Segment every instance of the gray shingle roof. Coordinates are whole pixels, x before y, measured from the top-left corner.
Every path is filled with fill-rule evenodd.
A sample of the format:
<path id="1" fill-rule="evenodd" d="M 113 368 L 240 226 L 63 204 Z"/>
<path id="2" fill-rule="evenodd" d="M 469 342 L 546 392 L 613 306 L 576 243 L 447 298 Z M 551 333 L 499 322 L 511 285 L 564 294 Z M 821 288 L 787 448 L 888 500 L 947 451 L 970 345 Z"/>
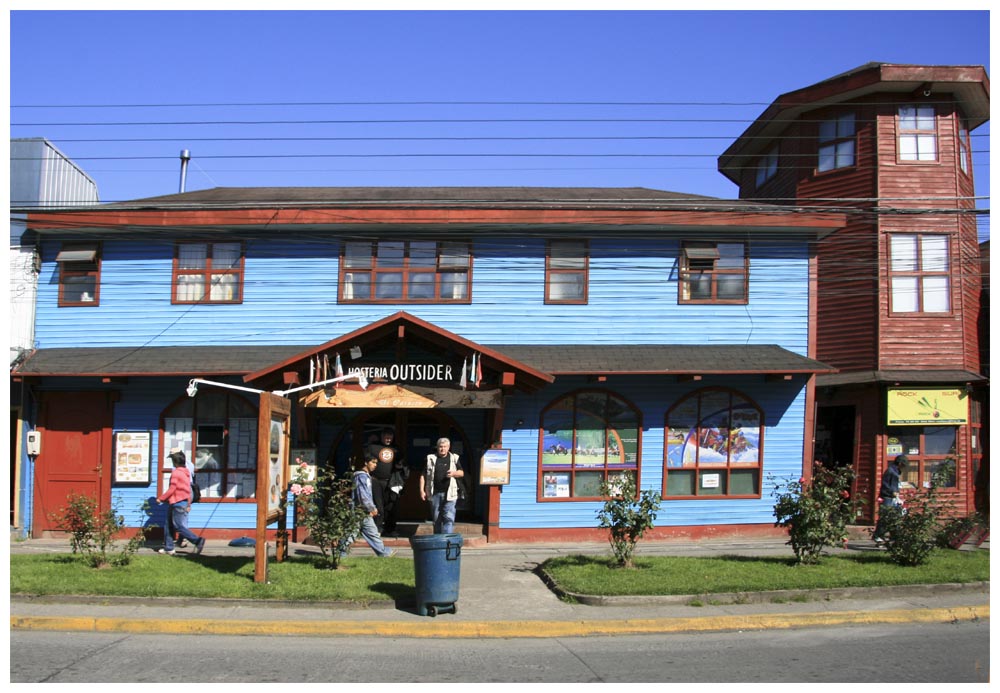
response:
<path id="1" fill-rule="evenodd" d="M 772 345 L 483 345 L 537 370 L 554 375 L 589 374 L 814 373 L 835 371 L 832 367 Z M 16 376 L 107 376 L 176 375 L 191 376 L 253 373 L 301 353 L 310 346 L 200 346 L 65 348 L 37 350 L 13 371 Z"/>

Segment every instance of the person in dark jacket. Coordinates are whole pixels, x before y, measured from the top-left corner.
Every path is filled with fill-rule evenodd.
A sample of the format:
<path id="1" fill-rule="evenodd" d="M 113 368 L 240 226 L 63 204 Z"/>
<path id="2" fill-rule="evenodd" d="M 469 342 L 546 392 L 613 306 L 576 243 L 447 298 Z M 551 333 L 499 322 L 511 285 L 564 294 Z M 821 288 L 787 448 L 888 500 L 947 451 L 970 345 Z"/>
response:
<path id="1" fill-rule="evenodd" d="M 169 515 L 168 524 L 165 530 L 165 546 L 157 551 L 162 554 L 175 555 L 173 531 L 176 531 L 179 536 L 191 542 L 195 547 L 195 554 L 201 554 L 205 544 L 205 539 L 197 536 L 188 527 L 188 516 L 190 511 L 192 495 L 191 488 L 191 475 L 186 466 L 186 459 L 183 451 L 174 451 L 168 457 L 173 464 L 168 487 L 157 499 L 158 503 L 168 503 L 170 507 L 168 511 Z"/>
<path id="2" fill-rule="evenodd" d="M 379 463 L 375 457 L 370 457 L 355 464 L 356 470 L 353 475 L 353 483 L 352 500 L 356 507 L 362 507 L 366 512 L 358 530 L 368 544 L 379 557 L 387 558 L 396 555 L 396 550 L 385 547 L 375 523 L 374 519 L 379 513 L 372 496 L 372 482 L 371 473 Z M 348 543 L 354 543 L 352 538 Z"/>
<path id="3" fill-rule="evenodd" d="M 900 480 L 901 472 L 908 466 L 908 458 L 904 455 L 899 455 L 890 464 L 882 476 L 879 494 L 880 500 L 879 516 L 873 536 L 875 543 L 883 543 L 886 529 L 884 519 L 888 509 L 900 506 L 901 502 L 899 498 Z"/>

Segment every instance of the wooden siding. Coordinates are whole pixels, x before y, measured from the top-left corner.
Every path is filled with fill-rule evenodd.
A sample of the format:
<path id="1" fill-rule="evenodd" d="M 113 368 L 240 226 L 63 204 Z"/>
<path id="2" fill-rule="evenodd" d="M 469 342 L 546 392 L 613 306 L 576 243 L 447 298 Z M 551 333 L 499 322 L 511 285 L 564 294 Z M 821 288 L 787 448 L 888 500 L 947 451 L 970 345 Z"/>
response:
<path id="1" fill-rule="evenodd" d="M 103 246 L 100 307 L 60 308 L 57 304 L 56 244 L 45 244 L 36 333 L 39 347 L 241 344 L 318 344 L 365 326 L 400 309 L 480 343 L 775 344 L 805 356 L 808 348 L 808 245 L 802 241 L 753 241 L 750 245 L 750 301 L 748 305 L 679 305 L 677 290 L 678 240 L 591 240 L 589 303 L 585 305 L 544 305 L 545 238 L 517 238 L 500 240 L 477 240 L 474 245 L 473 298 L 472 305 L 337 304 L 338 244 L 331 240 L 255 240 L 246 242 L 244 302 L 236 305 L 171 305 L 170 300 L 172 245 L 109 240 Z"/>
<path id="2" fill-rule="evenodd" d="M 731 387 L 753 398 L 765 411 L 761 499 L 664 500 L 655 524 L 659 527 L 702 525 L 774 524 L 772 492 L 775 484 L 799 478 L 803 472 L 803 448 L 805 377 L 782 383 L 766 383 L 762 377 L 744 376 L 722 380 L 707 378 L 699 384 L 673 382 L 669 379 L 623 377 L 599 388 L 624 396 L 640 408 L 642 415 L 642 444 L 640 460 L 640 488 L 661 491 L 664 460 L 664 423 L 666 411 L 679 399 L 694 390 L 713 385 Z M 566 379 L 532 398 L 516 398 L 506 412 L 502 447 L 512 450 L 511 484 L 503 488 L 500 521 L 501 529 L 540 528 L 596 527 L 596 514 L 602 504 L 596 501 L 538 502 L 538 412 L 561 394 L 586 385 L 583 379 Z M 513 430 L 519 417 L 526 425 Z"/>

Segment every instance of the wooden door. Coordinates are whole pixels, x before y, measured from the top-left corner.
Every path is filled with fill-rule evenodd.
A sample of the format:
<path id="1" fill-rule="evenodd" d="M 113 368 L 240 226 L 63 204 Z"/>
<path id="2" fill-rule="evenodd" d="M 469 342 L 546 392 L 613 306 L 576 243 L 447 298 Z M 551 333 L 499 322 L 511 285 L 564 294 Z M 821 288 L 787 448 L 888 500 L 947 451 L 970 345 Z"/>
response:
<path id="1" fill-rule="evenodd" d="M 88 496 L 97 499 L 99 512 L 109 507 L 112 445 L 111 406 L 108 392 L 47 392 L 42 394 L 41 401 L 39 430 L 42 434 L 41 453 L 36 459 L 35 476 L 35 505 L 32 515 L 33 536 L 41 536 L 43 532 L 58 529 L 58 510 L 66 506 L 68 497 L 72 494 Z"/>

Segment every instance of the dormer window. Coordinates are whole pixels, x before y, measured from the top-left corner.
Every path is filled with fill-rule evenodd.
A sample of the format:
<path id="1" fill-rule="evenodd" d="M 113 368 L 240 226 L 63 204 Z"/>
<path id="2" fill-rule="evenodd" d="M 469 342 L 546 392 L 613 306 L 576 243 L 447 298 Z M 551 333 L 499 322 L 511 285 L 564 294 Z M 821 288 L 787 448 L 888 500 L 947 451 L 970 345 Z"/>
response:
<path id="1" fill-rule="evenodd" d="M 756 170 L 755 184 L 758 189 L 765 183 L 776 175 L 778 168 L 778 155 L 779 149 L 776 145 L 762 157 L 758 163 Z"/>
<path id="2" fill-rule="evenodd" d="M 822 172 L 848 167 L 855 165 L 856 135 L 855 113 L 845 113 L 832 118 L 821 121 L 819 125 L 818 140 L 819 145 L 817 171 Z"/>
<path id="3" fill-rule="evenodd" d="M 899 107 L 898 116 L 898 153 L 900 161 L 914 161 L 921 162 L 937 160 L 937 127 L 934 106 L 922 106 L 908 105 Z"/>

